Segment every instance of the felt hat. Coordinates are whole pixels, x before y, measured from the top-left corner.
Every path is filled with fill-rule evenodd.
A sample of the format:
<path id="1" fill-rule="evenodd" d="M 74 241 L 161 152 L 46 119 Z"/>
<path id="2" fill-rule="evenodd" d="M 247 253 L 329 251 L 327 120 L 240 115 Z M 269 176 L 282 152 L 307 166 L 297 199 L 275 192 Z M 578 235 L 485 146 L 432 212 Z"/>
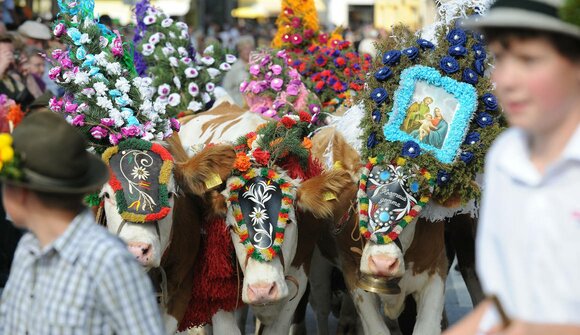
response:
<path id="1" fill-rule="evenodd" d="M 17 28 L 18 33 L 25 37 L 40 40 L 50 40 L 52 36 L 51 37 L 51 32 L 49 28 L 45 25 L 41 23 L 31 20 L 27 20 L 21 25 Z"/>
<path id="2" fill-rule="evenodd" d="M 20 180 L 9 179 L 5 176 L 0 177 L 3 182 L 9 184 L 43 192 L 54 193 L 77 194 L 88 193 L 99 189 L 108 179 L 108 170 L 101 158 L 86 151 L 87 143 L 83 136 L 60 116 L 50 112 L 34 113 L 26 117 L 13 132 L 13 149 L 20 159 L 20 166 L 23 176 Z"/>

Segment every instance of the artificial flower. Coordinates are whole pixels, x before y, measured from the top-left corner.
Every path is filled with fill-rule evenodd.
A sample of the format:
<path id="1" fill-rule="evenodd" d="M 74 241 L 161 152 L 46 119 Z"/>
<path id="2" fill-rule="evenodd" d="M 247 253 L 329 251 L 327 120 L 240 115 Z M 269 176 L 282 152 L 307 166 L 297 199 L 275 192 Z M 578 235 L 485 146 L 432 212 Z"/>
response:
<path id="1" fill-rule="evenodd" d="M 450 30 L 446 37 L 447 41 L 452 45 L 464 45 L 467 39 L 467 37 L 464 31 L 458 28 Z"/>
<path id="2" fill-rule="evenodd" d="M 384 88 L 380 87 L 379 88 L 375 88 L 371 93 L 371 99 L 376 103 L 379 105 L 383 103 L 388 98 L 388 94 L 386 90 Z"/>
<path id="3" fill-rule="evenodd" d="M 482 99 L 486 108 L 486 110 L 494 111 L 497 110 L 498 104 L 497 98 L 494 95 L 490 93 L 485 93 L 482 97 Z"/>
<path id="4" fill-rule="evenodd" d="M 402 152 L 402 156 L 413 158 L 415 158 L 419 156 L 421 152 L 421 150 L 418 144 L 414 141 L 408 141 L 403 144 Z"/>
<path id="5" fill-rule="evenodd" d="M 459 63 L 453 57 L 449 56 L 444 56 L 441 60 L 440 62 L 440 66 L 442 70 L 446 72 L 447 74 L 451 74 L 457 72 L 459 69 Z"/>
<path id="6" fill-rule="evenodd" d="M 386 52 L 383 56 L 382 60 L 383 64 L 388 65 L 392 65 L 396 64 L 399 60 L 401 55 L 401 52 L 397 50 L 393 50 Z"/>

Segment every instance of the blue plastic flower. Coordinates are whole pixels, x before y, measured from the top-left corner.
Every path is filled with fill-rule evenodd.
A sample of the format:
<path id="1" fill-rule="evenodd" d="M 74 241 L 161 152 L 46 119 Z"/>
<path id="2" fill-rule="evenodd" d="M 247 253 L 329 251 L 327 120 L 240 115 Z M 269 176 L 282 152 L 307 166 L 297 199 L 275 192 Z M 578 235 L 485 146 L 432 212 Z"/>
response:
<path id="1" fill-rule="evenodd" d="M 415 158 L 419 156 L 421 152 L 419 145 L 414 141 L 408 141 L 403 144 L 402 152 L 401 154 L 406 157 Z"/>
<path id="2" fill-rule="evenodd" d="M 451 174 L 444 170 L 439 170 L 437 176 L 437 184 L 441 186 L 442 185 L 447 184 L 451 179 Z"/>
<path id="3" fill-rule="evenodd" d="M 434 44 L 431 42 L 427 40 L 423 39 L 419 39 L 418 38 L 417 43 L 421 48 L 425 50 L 426 49 L 432 49 L 434 48 Z"/>
<path id="4" fill-rule="evenodd" d="M 76 54 L 76 58 L 79 60 L 84 60 L 86 58 L 87 54 L 87 53 L 86 49 L 82 46 L 81 46 L 77 49 Z"/>
<path id="5" fill-rule="evenodd" d="M 476 59 L 474 62 L 474 68 L 477 73 L 481 76 L 483 76 L 485 71 L 484 63 L 484 59 Z"/>
<path id="6" fill-rule="evenodd" d="M 475 85 L 478 83 L 478 76 L 476 72 L 469 68 L 465 68 L 462 75 L 462 81 L 463 81 L 470 84 Z"/>
<path id="7" fill-rule="evenodd" d="M 67 35 L 72 39 L 74 44 L 76 45 L 80 45 L 81 36 L 82 36 L 81 32 L 76 28 L 69 28 L 67 31 Z"/>
<path id="8" fill-rule="evenodd" d="M 452 45 L 464 45 L 467 39 L 467 37 L 465 33 L 462 29 L 454 29 L 450 30 L 446 37 L 447 41 Z"/>
<path id="9" fill-rule="evenodd" d="M 116 104 L 118 104 L 120 106 L 127 106 L 129 103 L 130 102 L 122 97 L 116 97 L 115 100 Z"/>
<path id="10" fill-rule="evenodd" d="M 380 88 L 375 88 L 371 93 L 371 99 L 376 103 L 379 105 L 383 103 L 388 97 L 388 95 L 387 91 L 383 88 L 379 87 Z"/>
<path id="11" fill-rule="evenodd" d="M 476 122 L 480 127 L 484 128 L 490 126 L 494 123 L 493 117 L 489 114 L 484 112 L 481 112 L 477 114 L 476 118 Z"/>
<path id="12" fill-rule="evenodd" d="M 404 54 L 411 60 L 415 60 L 418 57 L 419 53 L 419 49 L 415 47 L 412 47 L 405 49 L 401 52 Z"/>
<path id="13" fill-rule="evenodd" d="M 450 46 L 448 52 L 449 54 L 453 56 L 460 57 L 467 55 L 467 50 L 464 46 L 460 45 L 456 45 L 454 46 Z"/>
<path id="14" fill-rule="evenodd" d="M 140 124 L 139 120 L 134 116 L 132 115 L 127 118 L 127 122 L 129 126 L 134 125 L 138 125 Z"/>
<path id="15" fill-rule="evenodd" d="M 398 50 L 393 50 L 386 52 L 383 56 L 382 60 L 383 64 L 388 65 L 392 65 L 396 64 L 399 60 L 401 56 L 401 52 Z"/>
<path id="16" fill-rule="evenodd" d="M 466 164 L 468 164 L 473 160 L 474 156 L 474 154 L 470 152 L 466 151 L 463 151 L 460 155 L 460 159 Z"/>
<path id="17" fill-rule="evenodd" d="M 113 89 L 109 91 L 109 95 L 112 97 L 118 97 L 122 95 L 122 94 L 119 90 L 115 89 Z"/>
<path id="18" fill-rule="evenodd" d="M 94 76 L 99 73 L 100 69 L 99 67 L 91 66 L 89 72 L 89 76 Z"/>
<path id="19" fill-rule="evenodd" d="M 466 144 L 473 145 L 480 141 L 480 134 L 476 132 L 470 132 L 466 137 L 464 143 Z"/>
<path id="20" fill-rule="evenodd" d="M 367 148 L 373 148 L 378 144 L 378 140 L 376 138 L 376 132 L 372 132 L 369 136 L 367 140 Z"/>
<path id="21" fill-rule="evenodd" d="M 94 65 L 95 61 L 95 56 L 92 54 L 87 54 L 85 57 L 85 59 L 82 64 L 81 66 L 84 67 L 90 67 Z"/>
<path id="22" fill-rule="evenodd" d="M 380 111 L 378 110 L 374 110 L 372 113 L 372 118 L 374 122 L 379 123 L 381 121 L 382 115 Z"/>
<path id="23" fill-rule="evenodd" d="M 453 57 L 449 56 L 446 56 L 441 59 L 440 64 L 441 69 L 447 73 L 447 74 L 451 74 L 456 72 L 458 71 L 460 67 L 458 62 Z"/>
<path id="24" fill-rule="evenodd" d="M 486 52 L 484 47 L 480 44 L 474 44 L 472 48 L 474 52 L 475 56 L 475 59 L 485 59 L 486 57 Z"/>
<path id="25" fill-rule="evenodd" d="M 486 110 L 494 111 L 497 110 L 498 104 L 497 98 L 492 94 L 491 93 L 487 93 L 482 96 L 482 99 L 486 108 Z"/>
<path id="26" fill-rule="evenodd" d="M 410 192 L 417 193 L 419 190 L 419 183 L 417 181 L 413 181 L 410 186 L 409 189 L 412 191 Z"/>
<path id="27" fill-rule="evenodd" d="M 94 79 L 96 79 L 96 80 L 104 83 L 107 84 L 109 83 L 109 81 L 102 73 L 98 73 L 94 75 Z"/>
<path id="28" fill-rule="evenodd" d="M 380 69 L 375 73 L 375 78 L 379 81 L 384 81 L 389 77 L 392 75 L 392 70 L 388 67 L 384 67 Z"/>

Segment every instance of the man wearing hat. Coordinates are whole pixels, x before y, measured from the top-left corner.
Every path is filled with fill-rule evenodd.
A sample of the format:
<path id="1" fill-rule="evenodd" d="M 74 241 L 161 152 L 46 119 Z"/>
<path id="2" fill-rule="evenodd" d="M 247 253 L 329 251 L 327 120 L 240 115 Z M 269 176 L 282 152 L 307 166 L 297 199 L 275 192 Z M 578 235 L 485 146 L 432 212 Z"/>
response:
<path id="1" fill-rule="evenodd" d="M 23 37 L 24 41 L 23 41 L 27 46 L 31 46 L 37 49 L 43 50 L 46 49 L 46 42 L 49 41 L 52 37 L 50 29 L 45 25 L 37 21 L 27 20 L 23 24 L 19 26 L 17 30 L 19 34 Z"/>
<path id="2" fill-rule="evenodd" d="M 466 27 L 481 29 L 495 58 L 492 79 L 496 86 L 496 94 L 511 127 L 494 142 L 486 160 L 484 188 L 476 246 L 477 270 L 485 292 L 495 297 L 483 302 L 467 317 L 446 333 L 446 335 L 493 334 L 513 335 L 518 334 L 580 334 L 580 67 L 580 2 L 572 0 L 497 0 L 485 16 L 466 21 Z"/>
<path id="3" fill-rule="evenodd" d="M 16 226 L 29 230 L 18 244 L 9 278 L 0 301 L 0 334 L 164 334 L 164 328 L 151 283 L 139 265 L 130 254 L 121 240 L 111 235 L 102 227 L 96 224 L 92 214 L 83 204 L 83 194 L 99 189 L 108 179 L 108 171 L 105 164 L 97 157 L 87 152 L 84 137 L 58 115 L 51 113 L 35 113 L 24 119 L 13 133 L 14 151 L 20 162 L 15 169 L 20 172 L 21 178 L 13 178 L 16 174 L 2 171 L 4 207 Z M 0 143 L 0 150 L 6 150 L 6 143 Z"/>

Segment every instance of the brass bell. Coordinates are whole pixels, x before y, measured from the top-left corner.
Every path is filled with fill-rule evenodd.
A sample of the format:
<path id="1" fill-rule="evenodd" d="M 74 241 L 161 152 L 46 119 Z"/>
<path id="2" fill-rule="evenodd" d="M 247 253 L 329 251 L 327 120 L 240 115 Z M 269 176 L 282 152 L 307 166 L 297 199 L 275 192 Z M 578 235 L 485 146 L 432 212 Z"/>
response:
<path id="1" fill-rule="evenodd" d="M 394 278 L 378 277 L 366 274 L 359 274 L 357 285 L 358 287 L 366 291 L 379 294 L 393 295 L 401 293 L 401 289 L 398 284 L 402 278 L 400 277 Z"/>

